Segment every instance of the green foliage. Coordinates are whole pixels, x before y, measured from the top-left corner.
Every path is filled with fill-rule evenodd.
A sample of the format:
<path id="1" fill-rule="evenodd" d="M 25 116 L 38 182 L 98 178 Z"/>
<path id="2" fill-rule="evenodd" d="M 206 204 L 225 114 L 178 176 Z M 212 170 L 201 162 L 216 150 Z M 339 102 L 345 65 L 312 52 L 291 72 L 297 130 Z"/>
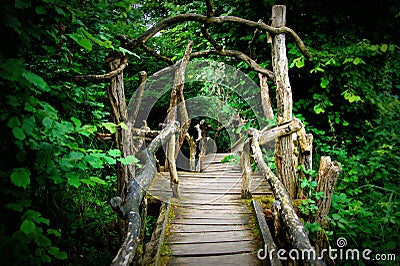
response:
<path id="1" fill-rule="evenodd" d="M 303 191 L 307 192 L 307 196 L 305 199 L 301 199 L 298 207 L 301 213 L 306 216 L 310 216 L 315 214 L 318 209 L 316 202 L 323 196 L 324 192 L 321 191 L 317 192 L 315 190 L 318 184 L 315 180 L 315 171 L 311 170 L 306 170 L 302 169 L 302 171 L 307 177 L 308 178 L 303 178 L 300 182 L 300 187 Z"/>
<path id="2" fill-rule="evenodd" d="M 77 258 L 83 263 L 79 255 L 86 249 L 117 236 L 109 230 L 116 226 L 114 214 L 108 204 L 108 197 L 114 193 L 115 178 L 110 177 L 117 159 L 108 155 L 109 146 L 96 141 L 93 134 L 102 128 L 102 124 L 108 117 L 108 112 L 103 109 L 106 101 L 104 85 L 78 84 L 72 82 L 74 75 L 102 69 L 102 62 L 109 51 L 114 49 L 113 41 L 109 40 L 111 36 L 99 31 L 101 25 L 105 26 L 112 21 L 91 24 L 86 13 L 91 9 L 90 5 L 79 6 L 77 1 L 68 2 L 55 1 L 44 1 L 5 3 L 3 7 L 7 14 L 1 24 L 2 32 L 9 35 L 9 42 L 3 42 L 0 57 L 1 84 L 4 89 L 1 104 L 0 120 L 6 127 L 1 130 L 2 141 L 1 176 L 1 196 L 4 200 L 0 222 L 1 256 L 3 264 L 31 264 L 56 263 L 60 260 L 68 259 L 71 263 Z M 105 244 L 97 247 L 95 252 L 85 258 L 91 262 L 104 260 L 98 253 L 109 254 L 109 247 Z M 128 158 L 128 163 L 137 162 L 132 158 Z M 84 232 L 78 232 L 76 228 L 84 228 Z M 80 245 L 78 239 L 85 239 Z"/>
<path id="3" fill-rule="evenodd" d="M 114 133 L 120 128 L 124 130 L 125 124 L 116 125 L 109 122 L 105 84 L 75 81 L 73 76 L 90 73 L 105 73 L 104 59 L 111 53 L 121 52 L 130 56 L 129 65 L 124 73 L 127 95 L 132 95 L 136 87 L 138 70 L 145 70 L 150 74 L 167 65 L 139 50 L 130 51 L 120 48 L 114 35 L 123 34 L 136 38 L 152 25 L 167 16 L 191 12 L 206 14 L 204 1 L 107 1 L 103 0 L 85 1 L 38 0 L 34 1 L 5 1 L 1 11 L 1 30 L 8 40 L 1 43 L 0 70 L 3 95 L 1 102 L 0 121 L 5 125 L 1 130 L 1 195 L 3 202 L 0 223 L 0 246 L 2 263 L 27 264 L 82 264 L 109 263 L 118 243 L 116 218 L 107 201 L 115 192 L 115 165 L 118 160 L 123 164 L 138 163 L 135 157 L 121 157 L 120 151 L 96 139 L 94 132 Z M 320 228 L 314 224 L 306 224 L 309 231 L 333 230 L 332 240 L 345 235 L 353 246 L 370 248 L 377 252 L 395 252 L 399 247 L 399 193 L 398 173 L 400 157 L 398 146 L 400 70 L 398 39 L 398 6 L 396 1 L 377 1 L 366 4 L 360 1 L 349 5 L 345 0 L 333 1 L 293 1 L 287 4 L 288 26 L 296 30 L 314 55 L 312 61 L 306 60 L 288 37 L 287 44 L 289 55 L 290 79 L 293 90 L 296 117 L 300 117 L 306 124 L 306 130 L 314 135 L 314 157 L 317 162 L 320 156 L 329 155 L 341 163 L 343 170 L 336 187 L 330 215 L 330 228 Z M 149 40 L 147 44 L 160 54 L 176 60 L 181 58 L 189 39 L 195 41 L 194 51 L 209 49 L 211 45 L 201 37 L 198 22 L 172 25 Z M 254 115 L 242 98 L 225 88 L 206 83 L 205 86 L 187 85 L 187 95 L 217 97 L 229 107 L 240 111 L 242 116 L 250 122 L 233 133 L 241 133 L 253 123 Z M 214 1 L 216 15 L 233 15 L 256 21 L 261 18 L 267 23 L 273 1 L 225 1 Z M 211 36 L 228 49 L 247 52 L 251 35 L 247 27 L 237 24 L 227 27 L 218 25 L 208 28 Z M 255 60 L 264 67 L 271 68 L 270 49 L 263 32 L 255 45 Z M 212 59 L 232 65 L 245 72 L 258 83 L 257 75 L 249 70 L 247 65 L 233 58 L 213 56 Z M 318 196 L 312 192 L 316 184 L 304 179 L 301 184 L 310 194 L 303 211 L 313 213 L 313 205 Z M 220 149 L 231 144 L 227 131 L 218 136 L 217 143 Z M 274 170 L 273 151 L 266 149 L 263 157 Z M 156 104 L 157 111 L 167 109 L 169 103 L 167 95 Z M 160 122 L 160 112 L 154 112 L 148 121 L 152 128 Z M 274 85 L 270 83 L 271 97 L 274 103 Z M 222 126 L 211 120 L 214 129 Z"/>
<path id="4" fill-rule="evenodd" d="M 240 164 L 240 156 L 236 155 L 227 155 L 229 156 L 225 156 L 221 161 L 223 163 L 228 163 L 232 165 L 239 164 Z"/>

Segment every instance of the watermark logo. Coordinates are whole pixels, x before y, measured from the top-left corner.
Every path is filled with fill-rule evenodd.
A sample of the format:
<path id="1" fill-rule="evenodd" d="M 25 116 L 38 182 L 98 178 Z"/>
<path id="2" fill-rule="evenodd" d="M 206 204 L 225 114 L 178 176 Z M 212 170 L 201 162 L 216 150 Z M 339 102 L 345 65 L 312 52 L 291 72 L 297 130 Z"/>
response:
<path id="1" fill-rule="evenodd" d="M 343 237 L 337 239 L 336 244 L 337 248 L 332 248 L 331 246 L 327 249 L 322 249 L 319 255 L 315 249 L 306 249 L 302 250 L 292 249 L 288 250 L 282 249 L 275 249 L 265 245 L 263 249 L 259 249 L 257 255 L 260 260 L 270 259 L 271 260 L 276 257 L 280 260 L 302 260 L 300 261 L 309 260 L 322 260 L 325 258 L 335 261 L 357 261 L 361 260 L 370 261 L 396 261 L 396 254 L 383 254 L 375 253 L 370 249 L 353 249 L 347 248 L 347 239 Z"/>
<path id="2" fill-rule="evenodd" d="M 260 86 L 244 73 L 236 68 L 227 64 L 210 60 L 198 60 L 196 61 L 190 61 L 186 67 L 184 89 L 185 92 L 196 91 L 196 97 L 187 97 L 184 102 L 179 104 L 170 110 L 170 112 L 177 112 L 177 118 L 181 125 L 188 121 L 181 121 L 179 114 L 179 108 L 186 108 L 189 119 L 193 121 L 191 127 L 195 126 L 194 121 L 199 121 L 203 119 L 208 119 L 219 125 L 226 125 L 232 116 L 240 114 L 241 109 L 246 109 L 246 112 L 251 112 L 253 117 L 252 126 L 258 125 L 261 129 L 267 125 L 262 106 L 261 91 Z M 174 87 L 175 70 L 179 67 L 179 63 L 148 76 L 146 81 L 141 103 L 134 127 L 139 128 L 144 125 L 143 121 L 147 121 L 150 116 L 159 118 L 159 123 L 166 123 L 166 118 L 169 116 L 165 109 L 158 106 L 161 103 L 169 102 L 171 89 Z M 177 168 L 184 170 L 189 170 L 189 160 L 180 150 L 176 163 Z M 237 132 L 231 128 L 227 132 L 231 143 L 235 143 L 237 139 Z M 128 105 L 128 110 L 135 110 L 136 98 L 136 92 L 132 97 Z M 221 178 L 225 176 L 227 171 L 231 169 L 228 163 L 224 170 L 223 166 L 218 173 Z M 210 178 L 208 183 L 203 183 L 198 185 L 205 186 L 210 186 L 212 182 L 217 182 L 216 178 Z M 163 201 L 168 201 L 162 194 L 156 195 L 148 191 L 149 193 Z M 160 187 L 169 188 L 169 181 L 165 179 Z M 186 183 L 179 183 L 180 191 L 185 190 Z M 226 193 L 238 186 L 226 187 Z M 254 189 L 260 185 L 261 181 L 257 185 L 255 180 L 252 186 Z M 231 106 L 240 103 L 241 107 L 235 108 Z M 217 194 L 215 198 L 209 198 L 210 201 L 217 200 Z M 237 177 L 237 183 L 241 182 L 240 177 Z M 211 144 L 216 145 L 211 138 Z"/>

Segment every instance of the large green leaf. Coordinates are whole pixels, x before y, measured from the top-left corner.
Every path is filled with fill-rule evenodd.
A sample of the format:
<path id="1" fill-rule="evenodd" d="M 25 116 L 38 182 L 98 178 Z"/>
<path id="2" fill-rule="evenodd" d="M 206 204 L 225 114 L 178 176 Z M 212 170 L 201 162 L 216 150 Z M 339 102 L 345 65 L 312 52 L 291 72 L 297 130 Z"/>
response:
<path id="1" fill-rule="evenodd" d="M 90 40 L 86 38 L 80 33 L 74 33 L 70 34 L 66 34 L 78 44 L 87 50 L 90 51 L 92 50 L 92 44 Z"/>
<path id="2" fill-rule="evenodd" d="M 45 117 L 42 121 L 42 122 L 46 129 L 47 128 L 51 128 L 53 125 L 53 120 L 51 118 L 47 117 Z"/>
<path id="3" fill-rule="evenodd" d="M 78 173 L 69 172 L 66 176 L 67 176 L 68 184 L 77 188 L 79 188 L 80 184 L 81 184 Z"/>
<path id="4" fill-rule="evenodd" d="M 115 158 L 116 157 L 122 156 L 121 155 L 121 151 L 118 149 L 112 149 L 107 152 L 110 156 L 111 156 Z"/>
<path id="5" fill-rule="evenodd" d="M 119 159 L 122 164 L 124 165 L 135 164 L 139 162 L 139 160 L 135 157 L 131 155 L 128 156 L 124 158 L 121 158 Z"/>
<path id="6" fill-rule="evenodd" d="M 26 136 L 25 135 L 25 134 L 22 129 L 18 127 L 14 127 L 12 130 L 13 134 L 14 135 L 16 139 L 20 140 L 24 140 Z"/>
<path id="7" fill-rule="evenodd" d="M 106 184 L 106 182 L 98 177 L 94 176 L 90 177 L 90 180 L 94 182 L 99 184 L 104 185 Z"/>
<path id="8" fill-rule="evenodd" d="M 46 92 L 50 91 L 49 87 L 48 87 L 46 82 L 43 79 L 43 78 L 31 72 L 27 71 L 25 71 L 22 75 L 26 80 L 34 85 L 41 90 Z"/>
<path id="9" fill-rule="evenodd" d="M 34 232 L 35 228 L 36 228 L 35 223 L 30 220 L 24 220 L 21 225 L 20 228 L 21 231 L 28 235 Z"/>
<path id="10" fill-rule="evenodd" d="M 116 132 L 117 126 L 116 124 L 109 122 L 106 122 L 102 123 L 102 126 L 106 128 L 110 133 L 114 134 Z"/>
<path id="11" fill-rule="evenodd" d="M 0 73 L 2 76 L 4 78 L 11 81 L 19 81 L 21 78 L 22 73 L 24 73 L 25 72 L 24 65 L 23 61 L 20 59 L 8 59 L 4 64 L 3 69 Z"/>
<path id="12" fill-rule="evenodd" d="M 30 170 L 26 168 L 14 168 L 11 175 L 11 180 L 14 185 L 19 186 L 25 188 L 27 188 L 30 183 Z"/>

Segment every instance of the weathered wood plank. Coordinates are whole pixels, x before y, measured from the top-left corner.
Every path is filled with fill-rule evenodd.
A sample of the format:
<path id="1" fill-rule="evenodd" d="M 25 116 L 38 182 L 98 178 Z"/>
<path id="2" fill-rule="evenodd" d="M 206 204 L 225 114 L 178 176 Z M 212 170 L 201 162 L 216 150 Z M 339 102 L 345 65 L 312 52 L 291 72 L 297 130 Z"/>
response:
<path id="1" fill-rule="evenodd" d="M 216 205 L 208 204 L 201 205 L 185 204 L 180 204 L 178 209 L 173 212 L 178 213 L 180 212 L 178 211 L 190 211 L 188 212 L 195 211 L 203 211 L 201 212 L 208 211 L 224 211 L 227 213 L 229 213 L 233 211 L 249 211 L 248 207 L 244 205 L 232 204 L 220 204 Z"/>
<path id="2" fill-rule="evenodd" d="M 259 226 L 263 238 L 264 246 L 264 255 L 266 251 L 268 253 L 266 254 L 271 254 L 270 252 L 272 249 L 276 250 L 278 249 L 273 239 L 270 231 L 260 204 L 258 201 L 254 200 L 253 203 L 254 210 L 255 210 Z M 272 253 L 272 258 L 270 256 L 269 258 L 269 262 L 271 266 L 281 266 L 281 262 L 277 257 L 277 253 L 276 252 Z"/>
<path id="3" fill-rule="evenodd" d="M 252 212 L 246 207 L 242 208 L 222 209 L 205 209 L 185 208 L 180 208 L 174 212 L 176 216 L 180 214 L 184 214 L 189 213 L 194 216 L 198 215 L 202 215 L 204 217 L 213 217 L 213 215 L 235 215 L 237 214 L 250 215 Z"/>
<path id="4" fill-rule="evenodd" d="M 179 206 L 189 206 L 193 207 L 197 205 L 204 205 L 213 208 L 214 208 L 218 206 L 224 207 L 222 206 L 230 206 L 228 205 L 235 206 L 240 206 L 244 203 L 236 200 L 224 201 L 217 201 L 203 200 L 187 199 L 183 199 L 179 201 Z"/>
<path id="5" fill-rule="evenodd" d="M 200 190 L 200 189 L 205 193 L 209 190 L 227 188 L 235 188 L 240 189 L 241 184 L 239 180 L 237 180 L 233 182 L 229 181 L 230 182 L 225 182 L 221 180 L 220 182 L 215 180 L 216 181 L 210 181 L 201 183 L 195 182 L 192 183 L 188 182 L 183 182 L 179 184 L 184 188 L 189 189 L 196 189 Z M 252 182 L 251 181 L 250 189 L 254 189 L 260 186 L 263 186 L 267 188 L 270 186 L 264 182 L 260 180 L 256 180 Z M 169 187 L 164 183 L 154 183 L 150 188 L 150 190 L 164 190 Z"/>
<path id="6" fill-rule="evenodd" d="M 218 155 L 213 156 L 207 155 L 206 160 L 210 160 L 207 168 L 201 173 L 178 172 L 180 192 L 180 197 L 172 207 L 174 215 L 169 221 L 169 233 L 164 243 L 172 255 L 168 265 L 209 265 L 214 262 L 220 265 L 259 265 L 261 261 L 257 257 L 257 252 L 262 246 L 262 241 L 256 238 L 250 226 L 253 214 L 247 201 L 241 199 L 241 165 L 222 164 L 220 160 L 230 154 Z M 162 173 L 152 185 L 150 192 L 154 194 L 158 193 L 171 195 L 169 184 L 169 173 Z M 255 173 L 250 188 L 253 193 L 271 194 L 271 190 L 264 177 Z"/>
<path id="7" fill-rule="evenodd" d="M 194 218 L 196 219 L 185 217 L 187 218 L 176 218 L 170 221 L 170 224 L 180 224 L 201 225 L 245 225 L 249 224 L 250 220 L 250 217 L 246 218 L 235 218 L 221 219 L 223 218 L 217 219 L 200 219 Z"/>
<path id="8" fill-rule="evenodd" d="M 208 232 L 186 233 L 177 233 L 172 236 L 168 238 L 168 244 L 177 244 L 200 243 L 204 243 L 227 242 L 232 242 L 249 241 L 254 240 L 254 236 L 251 230 L 249 228 L 248 230 L 236 231 L 212 232 Z"/>
<path id="9" fill-rule="evenodd" d="M 221 255 L 236 254 L 248 252 L 253 252 L 257 249 L 259 244 L 254 241 L 249 241 L 245 240 L 245 241 L 232 242 L 208 243 L 179 244 L 173 244 L 169 245 L 170 250 L 172 251 L 174 256 L 194 256 L 217 255 Z"/>
<path id="10" fill-rule="evenodd" d="M 231 194 L 239 194 L 241 193 L 240 189 L 236 187 L 232 188 L 227 187 L 229 188 L 210 188 L 209 190 L 209 194 L 226 194 L 224 193 Z M 200 193 L 202 192 L 201 188 L 188 188 L 182 187 L 181 192 L 183 196 L 186 193 Z M 266 195 L 269 190 L 269 188 L 265 186 L 261 186 L 254 189 L 250 189 L 251 192 L 258 191 L 262 192 Z M 159 189 L 152 189 L 149 191 L 153 194 L 160 192 L 162 193 L 171 191 L 167 188 L 161 188 Z M 261 191 L 259 190 L 264 189 Z"/>
<path id="11" fill-rule="evenodd" d="M 189 265 L 194 266 L 223 265 L 240 266 L 249 265 L 262 265 L 262 262 L 257 258 L 257 254 L 245 253 L 230 255 L 215 256 L 211 256 L 203 257 L 205 256 L 197 257 L 175 257 L 171 258 L 167 265 Z"/>
<path id="12" fill-rule="evenodd" d="M 180 212 L 175 214 L 175 219 L 212 219 L 210 220 L 219 219 L 227 219 L 227 217 L 234 217 L 230 219 L 246 219 L 248 220 L 250 216 L 250 213 L 231 213 L 231 215 L 227 215 L 226 213 L 222 212 L 202 212 L 198 211 L 196 212 Z"/>
<path id="13" fill-rule="evenodd" d="M 179 232 L 184 233 L 184 232 L 188 233 L 201 232 L 215 232 L 234 231 L 240 231 L 248 229 L 249 228 L 245 225 L 221 225 L 217 226 L 213 225 L 202 225 L 182 224 L 171 224 L 170 227 L 170 234 L 174 232 Z"/>

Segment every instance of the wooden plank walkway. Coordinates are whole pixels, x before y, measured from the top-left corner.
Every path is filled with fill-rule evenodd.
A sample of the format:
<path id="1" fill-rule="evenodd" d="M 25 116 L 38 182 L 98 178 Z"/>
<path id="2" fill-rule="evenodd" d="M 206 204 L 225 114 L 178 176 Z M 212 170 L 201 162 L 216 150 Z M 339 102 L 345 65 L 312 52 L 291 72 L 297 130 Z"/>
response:
<path id="1" fill-rule="evenodd" d="M 241 165 L 232 165 L 228 163 L 221 163 L 222 158 L 229 154 L 214 154 L 208 156 L 205 161 L 205 168 L 202 173 L 182 172 L 178 173 L 180 181 L 180 198 L 176 200 L 176 205 L 172 206 L 174 215 L 169 221 L 169 231 L 164 242 L 170 254 L 168 265 L 261 265 L 261 261 L 257 257 L 257 251 L 262 245 L 262 240 L 255 237 L 253 229 L 256 224 L 249 202 L 240 199 L 241 187 Z M 169 200 L 172 194 L 169 185 L 169 173 L 162 173 L 156 177 L 148 192 L 152 195 L 162 200 Z M 271 193 L 266 181 L 260 176 L 255 175 L 252 184 L 252 194 Z"/>

